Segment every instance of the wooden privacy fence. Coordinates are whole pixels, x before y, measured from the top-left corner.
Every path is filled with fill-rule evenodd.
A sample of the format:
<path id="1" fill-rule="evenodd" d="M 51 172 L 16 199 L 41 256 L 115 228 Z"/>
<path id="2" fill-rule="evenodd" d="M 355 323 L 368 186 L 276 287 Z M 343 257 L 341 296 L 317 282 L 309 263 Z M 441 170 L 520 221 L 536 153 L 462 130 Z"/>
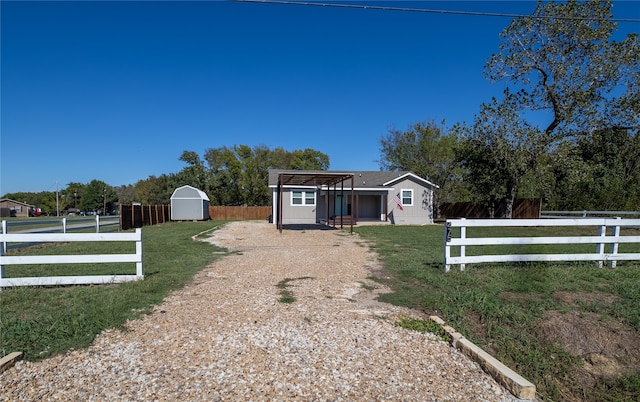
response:
<path id="1" fill-rule="evenodd" d="M 209 215 L 211 219 L 228 220 L 267 220 L 272 213 L 272 206 L 209 206 Z"/>
<path id="2" fill-rule="evenodd" d="M 600 218 L 590 219 L 534 219 L 512 220 L 463 219 L 447 220 L 444 227 L 445 247 L 445 271 L 449 271 L 451 265 L 460 264 L 460 270 L 464 270 L 466 263 L 507 262 L 548 261 L 598 261 L 601 267 L 606 262 L 611 262 L 612 267 L 616 267 L 616 261 L 623 260 L 640 260 L 640 252 L 619 253 L 619 243 L 640 243 L 640 235 L 621 235 L 620 228 L 640 228 L 640 219 Z M 598 227 L 598 234 L 594 236 L 565 236 L 543 237 L 467 237 L 466 229 L 470 227 Z M 466 246 L 506 246 L 539 245 L 541 244 L 557 244 L 561 245 L 592 244 L 597 245 L 594 253 L 532 254 L 494 254 L 466 256 Z M 459 256 L 451 256 L 451 247 L 457 247 L 459 251 Z M 459 238 L 454 238 L 452 228 L 459 228 Z M 609 251 L 606 250 L 605 244 L 610 244 Z M 607 234 L 608 227 L 612 229 L 611 234 Z"/>
<path id="3" fill-rule="evenodd" d="M 169 222 L 171 218 L 171 209 L 170 205 L 119 205 L 120 227 L 121 230 L 125 230 Z"/>
<path id="4" fill-rule="evenodd" d="M 36 286 L 119 283 L 144 279 L 142 252 L 142 229 L 136 229 L 135 233 L 25 233 L 21 234 L 15 233 L 0 233 L 0 243 L 21 243 L 82 242 L 108 242 L 112 241 L 125 242 L 135 242 L 135 254 L 106 254 L 70 255 L 12 256 L 0 255 L 0 288 L 16 286 Z M 136 271 L 135 275 L 103 275 L 69 276 L 28 277 L 5 278 L 5 265 L 48 264 L 76 264 L 78 263 L 135 263 Z"/>
<path id="5" fill-rule="evenodd" d="M 488 207 L 480 203 L 464 202 L 458 202 L 456 203 L 444 203 L 440 205 L 439 217 L 442 219 L 451 218 L 490 218 L 490 212 Z M 542 199 L 515 199 L 513 207 L 512 218 L 517 219 L 535 219 L 540 218 L 542 203 Z M 506 205 L 503 201 L 494 212 L 494 217 L 499 217 L 504 216 L 506 209 Z"/>

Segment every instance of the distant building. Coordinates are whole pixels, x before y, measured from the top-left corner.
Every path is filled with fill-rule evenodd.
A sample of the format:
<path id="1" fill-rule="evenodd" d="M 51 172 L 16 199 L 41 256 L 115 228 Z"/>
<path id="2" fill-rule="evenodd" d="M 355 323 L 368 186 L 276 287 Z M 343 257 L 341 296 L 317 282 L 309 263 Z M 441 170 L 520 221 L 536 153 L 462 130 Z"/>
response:
<path id="1" fill-rule="evenodd" d="M 0 217 L 28 217 L 30 209 L 35 210 L 35 206 L 25 203 L 16 201 L 9 199 L 0 199 Z"/>

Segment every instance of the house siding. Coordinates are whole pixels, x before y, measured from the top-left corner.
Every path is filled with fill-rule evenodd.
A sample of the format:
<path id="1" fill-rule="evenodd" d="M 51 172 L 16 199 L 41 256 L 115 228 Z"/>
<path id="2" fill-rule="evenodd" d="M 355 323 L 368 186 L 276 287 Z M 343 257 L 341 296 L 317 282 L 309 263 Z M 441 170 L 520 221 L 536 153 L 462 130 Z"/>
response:
<path id="1" fill-rule="evenodd" d="M 325 221 L 335 215 L 333 198 L 338 194 L 343 194 L 346 200 L 342 214 L 352 216 L 358 221 L 387 221 L 394 224 L 419 225 L 433 223 L 433 191 L 438 186 L 409 172 L 394 172 L 364 171 L 354 173 L 354 196 L 352 200 L 351 182 L 342 187 L 336 192 L 332 187 L 329 192 L 325 189 L 319 191 L 316 186 L 285 186 L 282 190 L 282 224 L 312 224 Z M 291 205 L 291 194 L 292 190 L 316 191 L 316 202 L 315 206 L 299 205 Z M 277 189 L 279 170 L 269 170 L 269 185 L 272 189 L 272 220 L 274 224 L 278 221 Z M 413 205 L 404 206 L 403 210 L 399 210 L 393 200 L 394 195 L 400 195 L 402 189 L 411 189 L 413 193 Z M 309 174 L 310 171 L 300 171 Z M 327 204 L 329 210 L 327 214 Z"/>
<path id="2" fill-rule="evenodd" d="M 292 191 L 295 189 L 287 189 L 282 190 L 282 202 L 283 224 L 312 224 L 316 223 L 316 213 L 320 201 L 320 197 L 316 196 L 316 205 L 292 205 Z M 277 201 L 277 190 L 272 191 L 273 209 L 273 223 L 277 221 L 276 211 Z M 314 189 L 312 188 L 297 188 L 295 190 L 309 191 Z"/>
<path id="3" fill-rule="evenodd" d="M 10 217 L 10 211 L 13 210 L 15 211 L 15 217 L 27 217 L 29 212 L 30 207 L 31 208 L 35 206 L 24 203 L 8 199 L 2 199 L 0 202 L 0 207 L 3 210 L 2 217 Z"/>
<path id="4" fill-rule="evenodd" d="M 410 179 L 407 179 L 393 184 L 393 190 L 390 190 L 388 195 L 390 220 L 395 224 L 426 224 L 433 223 L 433 189 L 427 188 Z M 404 205 L 402 210 L 399 209 L 393 200 L 394 195 L 401 197 L 401 190 L 413 190 L 413 206 Z"/>

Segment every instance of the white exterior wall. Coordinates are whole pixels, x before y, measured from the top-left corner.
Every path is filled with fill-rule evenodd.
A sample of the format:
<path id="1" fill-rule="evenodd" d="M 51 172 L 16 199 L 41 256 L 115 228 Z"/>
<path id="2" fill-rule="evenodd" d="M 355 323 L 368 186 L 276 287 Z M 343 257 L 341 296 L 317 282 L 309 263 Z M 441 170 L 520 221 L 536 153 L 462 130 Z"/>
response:
<path id="1" fill-rule="evenodd" d="M 282 202 L 283 224 L 313 224 L 317 223 L 316 217 L 316 213 L 320 199 L 316 192 L 316 205 L 292 205 L 292 191 L 295 189 L 285 188 L 282 191 Z M 278 224 L 277 207 L 277 196 L 278 192 L 277 189 L 273 189 L 272 194 L 272 205 L 273 223 Z M 315 191 L 314 188 L 297 188 L 294 190 Z"/>
<path id="2" fill-rule="evenodd" d="M 203 214 L 203 201 L 200 199 L 171 199 L 171 220 L 200 220 L 204 219 Z"/>
<path id="3" fill-rule="evenodd" d="M 393 185 L 393 189 L 388 192 L 388 209 L 391 216 L 392 223 L 402 225 L 420 225 L 433 223 L 433 190 L 425 187 L 411 180 L 404 180 Z M 404 205 L 401 211 L 393 200 L 393 196 L 397 195 L 402 199 L 402 190 L 413 190 L 413 205 Z"/>
<path id="4" fill-rule="evenodd" d="M 184 186 L 175 190 L 171 198 L 171 220 L 204 220 L 209 219 L 209 214 L 208 210 L 209 206 L 209 200 L 205 193 L 190 186 Z"/>
<path id="5" fill-rule="evenodd" d="M 369 189 L 361 192 L 358 208 L 358 215 L 364 219 L 374 219 L 379 218 L 376 211 L 380 211 L 379 220 L 385 221 L 385 211 L 389 212 L 391 223 L 402 225 L 421 225 L 433 223 L 434 214 L 433 199 L 433 188 L 425 187 L 424 183 L 407 178 L 392 184 L 386 195 L 384 195 L 384 189 L 378 190 L 373 195 Z M 316 191 L 316 202 L 314 206 L 302 205 L 292 205 L 292 188 L 283 188 L 282 195 L 283 224 L 314 224 L 325 218 L 325 196 Z M 413 189 L 413 205 L 403 206 L 403 210 L 399 210 L 393 199 L 394 195 L 400 196 L 403 189 Z M 272 188 L 272 223 L 278 224 L 277 210 L 278 212 L 277 188 Z M 351 204 L 352 212 L 354 214 L 355 200 L 351 201 L 350 190 L 349 195 L 345 194 Z M 314 191 L 314 187 L 308 188 L 295 188 L 295 190 Z M 333 208 L 330 200 L 329 216 L 333 215 Z M 385 198 L 387 204 L 385 209 Z"/>

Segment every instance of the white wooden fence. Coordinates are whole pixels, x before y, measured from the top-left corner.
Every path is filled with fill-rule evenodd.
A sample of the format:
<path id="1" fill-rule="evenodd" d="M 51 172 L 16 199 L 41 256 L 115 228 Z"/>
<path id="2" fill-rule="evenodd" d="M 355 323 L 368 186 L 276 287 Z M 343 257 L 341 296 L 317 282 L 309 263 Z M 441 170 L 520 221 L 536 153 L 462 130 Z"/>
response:
<path id="1" fill-rule="evenodd" d="M 640 211 L 593 211 L 589 210 L 577 211 L 554 211 L 548 210 L 546 211 L 542 210 L 541 213 L 540 218 L 546 219 L 547 218 L 559 219 L 580 217 L 584 218 L 601 217 L 619 217 L 624 216 L 628 218 L 640 217 Z"/>
<path id="2" fill-rule="evenodd" d="M 543 261 L 597 261 L 601 267 L 606 262 L 610 262 L 612 267 L 616 267 L 616 261 L 623 260 L 640 260 L 640 253 L 618 253 L 620 243 L 640 243 L 640 235 L 620 235 L 620 227 L 640 227 L 640 219 L 600 218 L 579 218 L 577 219 L 521 219 L 509 220 L 487 219 L 459 219 L 447 220 L 445 224 L 445 271 L 449 271 L 451 265 L 460 265 L 460 270 L 464 270 L 466 263 Z M 594 236 L 523 237 L 493 237 L 481 238 L 477 237 L 469 238 L 466 233 L 467 227 L 570 227 L 572 226 L 584 227 L 589 226 L 598 228 L 598 234 Z M 484 255 L 466 256 L 466 246 L 517 245 L 533 245 L 535 244 L 596 244 L 595 253 L 563 254 L 518 254 Z M 451 247 L 459 247 L 459 256 L 451 257 Z M 452 235 L 454 227 L 459 227 L 460 237 L 454 239 Z M 612 228 L 610 236 L 607 232 L 607 228 Z M 610 244 L 609 250 L 604 246 Z"/>
<path id="3" fill-rule="evenodd" d="M 50 255 L 38 256 L 6 256 L 0 247 L 0 288 L 15 286 L 34 286 L 57 285 L 118 283 L 144 279 L 142 252 L 142 229 L 136 229 L 135 233 L 0 233 L 0 243 L 37 243 L 68 242 L 108 242 L 112 241 L 125 242 L 130 241 L 135 243 L 135 253 L 129 254 Z M 135 263 L 136 275 L 104 275 L 70 276 L 29 277 L 5 278 L 5 265 L 46 264 L 75 264 L 78 263 Z"/>

